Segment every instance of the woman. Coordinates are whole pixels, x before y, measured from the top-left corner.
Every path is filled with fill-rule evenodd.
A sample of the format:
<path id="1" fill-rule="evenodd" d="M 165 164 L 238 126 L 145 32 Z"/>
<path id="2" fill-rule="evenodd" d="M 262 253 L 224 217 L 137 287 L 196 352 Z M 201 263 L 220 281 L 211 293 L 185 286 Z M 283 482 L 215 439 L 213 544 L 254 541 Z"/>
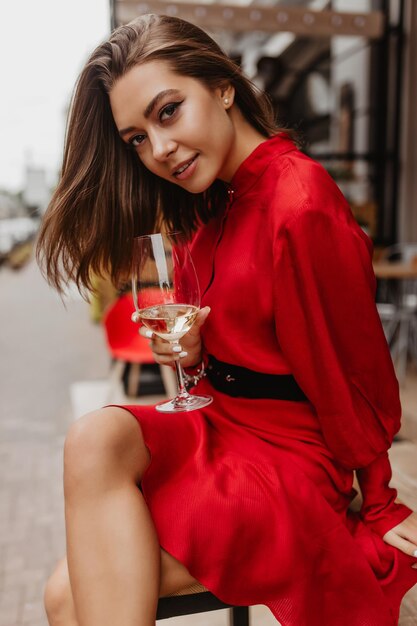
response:
<path id="1" fill-rule="evenodd" d="M 157 599 L 199 581 L 220 598 L 234 604 L 266 604 L 283 626 L 391 626 L 397 622 L 401 597 L 416 581 L 417 515 L 395 500 L 387 451 L 399 426 L 398 386 L 375 306 L 370 242 L 356 224 L 341 193 L 322 167 L 299 152 L 289 135 L 276 127 L 269 105 L 211 39 L 199 29 L 179 19 L 147 15 L 115 31 L 109 41 L 98 47 L 81 74 L 72 104 L 61 179 L 44 220 L 38 247 L 49 280 L 60 289 L 63 280 L 76 280 L 80 288 L 89 287 L 92 273 L 110 272 L 115 283 L 129 272 L 133 235 L 158 231 L 162 224 L 188 234 L 200 282 L 203 307 L 194 326 L 182 341 L 182 363 L 200 379 L 195 390 L 212 394 L 215 401 L 203 410 L 173 414 L 157 413 L 153 407 L 108 407 L 83 417 L 70 429 L 65 446 L 65 496 L 67 554 L 46 586 L 46 607 L 51 626 L 153 625 Z M 178 356 L 169 344 L 152 336 L 152 346 L 157 362 L 171 364 Z M 364 497 L 360 514 L 351 513 L 353 470 L 357 471 Z M 202 360 L 208 367 L 208 377 L 203 376 Z"/>

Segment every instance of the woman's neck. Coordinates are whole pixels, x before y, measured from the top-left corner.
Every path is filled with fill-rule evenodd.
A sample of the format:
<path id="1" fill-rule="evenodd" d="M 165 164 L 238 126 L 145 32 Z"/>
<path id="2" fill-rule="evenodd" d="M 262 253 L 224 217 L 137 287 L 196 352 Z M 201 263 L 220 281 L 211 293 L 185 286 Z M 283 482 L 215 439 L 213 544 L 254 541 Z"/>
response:
<path id="1" fill-rule="evenodd" d="M 227 163 L 222 173 L 222 179 L 229 184 L 242 162 L 261 144 L 268 139 L 248 123 L 238 108 L 235 105 L 230 111 L 231 120 L 234 126 L 235 132 L 235 139 L 229 154 Z"/>

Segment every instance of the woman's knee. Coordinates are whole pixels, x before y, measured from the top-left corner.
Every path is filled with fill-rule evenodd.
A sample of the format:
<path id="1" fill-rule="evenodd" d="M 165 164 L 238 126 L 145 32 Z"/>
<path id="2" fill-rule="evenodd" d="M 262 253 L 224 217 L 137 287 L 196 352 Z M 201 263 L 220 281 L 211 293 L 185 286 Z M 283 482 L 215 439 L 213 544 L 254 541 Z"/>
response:
<path id="1" fill-rule="evenodd" d="M 66 438 L 64 450 L 64 473 L 66 493 L 81 486 L 87 487 L 93 481 L 97 487 L 101 480 L 108 489 L 121 480 L 130 479 L 139 481 L 149 462 L 149 454 L 144 443 L 140 427 L 132 415 L 123 409 L 115 407 L 108 407 L 88 414 L 76 421 L 71 427 Z"/>
<path id="2" fill-rule="evenodd" d="M 62 559 L 58 564 L 55 570 L 46 583 L 44 594 L 44 604 L 50 626 L 69 624 L 75 623 L 75 615 L 66 561 L 66 559 Z"/>

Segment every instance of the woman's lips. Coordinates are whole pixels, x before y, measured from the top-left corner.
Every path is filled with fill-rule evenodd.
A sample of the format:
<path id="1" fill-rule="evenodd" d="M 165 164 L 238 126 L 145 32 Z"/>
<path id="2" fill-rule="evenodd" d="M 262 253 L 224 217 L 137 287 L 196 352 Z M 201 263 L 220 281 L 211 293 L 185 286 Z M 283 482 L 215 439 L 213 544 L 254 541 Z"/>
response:
<path id="1" fill-rule="evenodd" d="M 190 177 L 194 172 L 197 166 L 197 159 L 199 155 L 198 154 L 190 160 L 189 163 L 184 170 L 179 173 L 174 173 L 174 177 L 178 180 L 184 180 Z"/>

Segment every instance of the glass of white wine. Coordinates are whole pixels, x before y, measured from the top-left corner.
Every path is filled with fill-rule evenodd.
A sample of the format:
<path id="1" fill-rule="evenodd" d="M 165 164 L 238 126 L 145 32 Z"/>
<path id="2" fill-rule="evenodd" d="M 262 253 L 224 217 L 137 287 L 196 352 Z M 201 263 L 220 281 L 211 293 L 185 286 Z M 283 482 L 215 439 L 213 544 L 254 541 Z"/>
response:
<path id="1" fill-rule="evenodd" d="M 133 321 L 140 322 L 156 335 L 178 346 L 179 341 L 191 328 L 198 314 L 200 303 L 200 291 L 196 273 L 188 247 L 181 239 L 179 233 L 156 233 L 135 238 L 133 250 L 132 279 L 132 289 L 135 311 L 132 316 Z M 178 385 L 178 393 L 174 399 L 156 405 L 157 410 L 163 412 L 189 411 L 204 407 L 212 402 L 212 397 L 189 394 L 186 389 L 183 370 L 178 358 L 175 363 Z"/>

